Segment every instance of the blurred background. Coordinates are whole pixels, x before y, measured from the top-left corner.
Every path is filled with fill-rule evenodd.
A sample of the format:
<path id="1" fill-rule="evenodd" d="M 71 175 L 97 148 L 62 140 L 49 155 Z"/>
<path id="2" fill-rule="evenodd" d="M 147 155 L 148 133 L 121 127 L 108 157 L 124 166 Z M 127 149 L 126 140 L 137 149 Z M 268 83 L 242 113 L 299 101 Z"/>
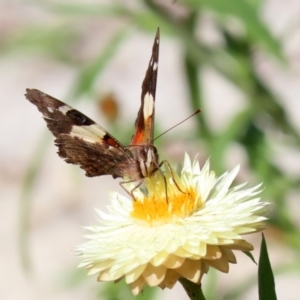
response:
<path id="1" fill-rule="evenodd" d="M 124 193 L 110 176 L 87 178 L 78 167 L 67 164 L 57 156 L 52 135 L 48 132 L 39 112 L 24 98 L 25 88 L 36 88 L 72 105 L 95 120 L 126 145 L 129 143 L 140 102 L 141 84 L 149 62 L 155 32 L 159 25 L 161 38 L 156 110 L 156 136 L 180 121 L 200 107 L 203 111 L 156 141 L 161 159 L 167 159 L 175 168 L 187 151 L 193 158 L 198 152 L 200 164 L 210 157 L 212 167 L 218 175 L 238 164 L 242 166 L 236 183 L 247 181 L 251 185 L 264 182 L 263 199 L 273 203 L 268 228 L 264 231 L 275 276 L 278 299 L 299 299 L 300 261 L 300 201 L 299 197 L 300 151 L 300 99 L 300 2 L 296 0 L 201 0 L 153 1 L 149 0 L 107 1 L 34 1 L 0 0 L 0 116 L 1 120 L 0 161 L 1 276 L 0 291 L 1 299 L 42 299 L 46 300 L 91 299 L 134 299 L 125 283 L 112 284 L 96 283 L 96 276 L 87 277 L 85 271 L 75 268 L 79 262 L 72 249 L 85 241 L 83 226 L 97 222 L 95 207 L 102 209 L 108 204 L 108 191 L 117 190 Z M 237 254 L 238 263 L 230 267 L 229 275 L 210 271 L 204 280 L 203 287 L 207 299 L 257 299 L 257 266 L 244 254 Z M 173 290 L 146 289 L 139 299 L 188 299 L 182 287 L 177 284 Z M 246 237 L 256 248 L 252 255 L 258 260 L 261 234 Z"/>

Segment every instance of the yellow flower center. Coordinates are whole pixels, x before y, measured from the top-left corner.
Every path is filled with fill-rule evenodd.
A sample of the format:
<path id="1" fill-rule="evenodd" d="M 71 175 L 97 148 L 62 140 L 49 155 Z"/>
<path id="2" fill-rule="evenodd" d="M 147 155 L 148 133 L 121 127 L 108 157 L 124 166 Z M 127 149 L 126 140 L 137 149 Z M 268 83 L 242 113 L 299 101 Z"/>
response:
<path id="1" fill-rule="evenodd" d="M 156 175 L 145 179 L 146 186 L 148 190 L 148 195 L 144 194 L 142 198 L 138 198 L 133 201 L 133 209 L 130 215 L 134 218 L 149 226 L 153 226 L 173 222 L 177 222 L 184 218 L 189 216 L 202 205 L 202 200 L 193 187 L 184 188 L 177 174 L 175 179 L 173 173 L 165 174 L 167 185 L 167 192 L 165 183 L 160 173 L 156 171 Z"/>

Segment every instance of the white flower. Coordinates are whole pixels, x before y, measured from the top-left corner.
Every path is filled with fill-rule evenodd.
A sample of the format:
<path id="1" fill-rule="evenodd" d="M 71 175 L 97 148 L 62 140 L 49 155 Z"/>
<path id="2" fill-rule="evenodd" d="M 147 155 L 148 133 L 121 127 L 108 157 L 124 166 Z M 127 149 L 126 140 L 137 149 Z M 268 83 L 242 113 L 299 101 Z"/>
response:
<path id="1" fill-rule="evenodd" d="M 108 214 L 98 210 L 101 225 L 86 228 L 91 234 L 87 236 L 89 240 L 75 250 L 83 259 L 80 267 L 86 267 L 90 274 L 98 274 L 98 281 L 118 281 L 124 278 L 129 285 L 134 295 L 140 294 L 145 285 L 171 288 L 181 276 L 193 282 L 200 284 L 203 274 L 207 272 L 210 266 L 224 272 L 228 272 L 230 263 L 237 263 L 232 250 L 250 251 L 254 248 L 243 239 L 240 235 L 256 232 L 263 229 L 266 218 L 264 215 L 268 209 L 268 203 L 262 202 L 258 196 L 260 185 L 247 189 L 243 189 L 244 184 L 231 188 L 230 187 L 238 172 L 239 166 L 217 178 L 209 168 L 208 161 L 201 170 L 197 161 L 191 162 L 189 156 L 185 155 L 184 164 L 180 176 L 167 166 L 164 174 L 167 184 L 167 193 L 165 181 L 158 170 L 152 177 L 145 180 L 147 193 L 138 188 L 134 193 L 136 200 L 129 199 L 115 192 L 111 194 L 111 204 L 108 208 Z"/>

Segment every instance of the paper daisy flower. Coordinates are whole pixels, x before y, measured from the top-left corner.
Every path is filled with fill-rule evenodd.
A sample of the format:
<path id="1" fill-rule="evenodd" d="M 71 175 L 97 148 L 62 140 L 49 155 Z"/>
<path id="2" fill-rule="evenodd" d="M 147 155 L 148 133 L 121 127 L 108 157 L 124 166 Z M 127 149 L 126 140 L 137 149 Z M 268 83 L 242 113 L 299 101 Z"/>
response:
<path id="1" fill-rule="evenodd" d="M 186 154 L 181 174 L 177 175 L 173 170 L 167 168 L 164 174 L 167 182 L 167 194 L 165 181 L 159 171 L 145 181 L 147 193 L 138 188 L 134 193 L 136 200 L 129 199 L 115 192 L 111 194 L 111 203 L 108 207 L 108 212 L 97 211 L 100 218 L 100 225 L 86 228 L 90 233 L 87 237 L 89 241 L 75 249 L 83 260 L 80 266 L 86 267 L 90 274 L 98 274 L 97 281 L 118 281 L 124 278 L 129 285 L 134 295 L 139 294 L 146 285 L 172 288 L 179 278 L 183 277 L 199 285 L 203 275 L 211 267 L 224 272 L 228 272 L 230 263 L 237 263 L 232 250 L 250 251 L 254 247 L 243 239 L 242 235 L 262 230 L 266 219 L 264 215 L 268 209 L 268 203 L 261 202 L 258 196 L 260 185 L 244 190 L 245 184 L 230 188 L 238 172 L 239 166 L 218 178 L 210 169 L 208 161 L 201 170 L 197 161 L 191 163 L 190 158 Z"/>

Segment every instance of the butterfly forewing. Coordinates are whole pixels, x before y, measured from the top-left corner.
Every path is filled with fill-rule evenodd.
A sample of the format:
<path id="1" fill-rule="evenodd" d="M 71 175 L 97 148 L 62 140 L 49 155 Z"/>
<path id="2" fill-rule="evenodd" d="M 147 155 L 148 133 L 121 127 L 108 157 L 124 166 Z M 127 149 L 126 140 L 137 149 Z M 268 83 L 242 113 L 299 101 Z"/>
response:
<path id="1" fill-rule="evenodd" d="M 154 42 L 152 49 L 152 53 L 146 73 L 145 77 L 142 84 L 141 104 L 135 124 L 136 131 L 132 138 L 131 145 L 148 145 L 153 143 L 154 128 L 155 106 L 155 97 L 157 81 L 158 66 L 159 52 L 159 41 L 160 43 L 159 29 L 158 29 L 155 37 Z"/>
<path id="2" fill-rule="evenodd" d="M 123 177 L 126 171 L 120 168 L 120 163 L 124 163 L 136 165 L 135 160 L 131 151 L 122 145 L 103 128 L 85 115 L 66 104 L 38 90 L 32 89 L 27 89 L 26 97 L 30 102 L 34 104 L 43 115 L 49 129 L 56 138 L 55 143 L 59 149 L 58 153 L 66 162 L 79 165 L 86 171 L 86 175 L 91 177 L 110 174 L 115 177 Z"/>

